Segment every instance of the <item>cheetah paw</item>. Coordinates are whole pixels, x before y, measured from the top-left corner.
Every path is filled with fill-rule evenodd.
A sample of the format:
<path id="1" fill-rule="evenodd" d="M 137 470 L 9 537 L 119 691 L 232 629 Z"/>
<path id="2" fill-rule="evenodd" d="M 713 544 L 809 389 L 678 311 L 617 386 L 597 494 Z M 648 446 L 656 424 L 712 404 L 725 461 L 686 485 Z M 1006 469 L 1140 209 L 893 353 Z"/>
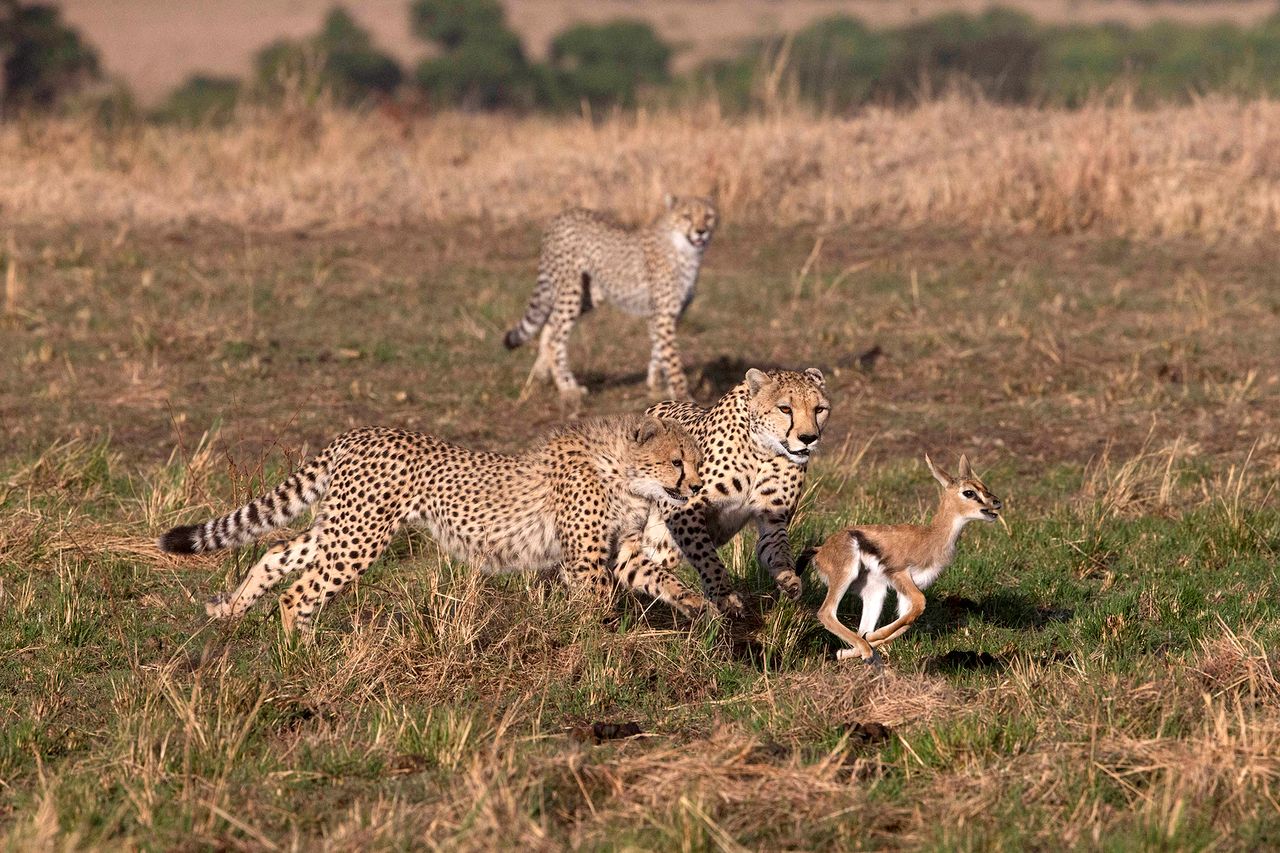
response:
<path id="1" fill-rule="evenodd" d="M 735 619 L 741 618 L 745 613 L 745 606 L 740 596 L 736 593 L 729 594 L 715 597 L 714 602 L 716 607 L 722 615 Z"/>
<path id="2" fill-rule="evenodd" d="M 780 572 L 775 578 L 775 582 L 782 593 L 790 600 L 795 601 L 799 599 L 803 590 L 803 586 L 801 578 L 793 571 L 789 571 Z"/>
<path id="3" fill-rule="evenodd" d="M 695 621 L 709 610 L 709 602 L 700 595 L 693 593 L 686 593 L 673 602 L 673 607 L 685 617 Z"/>
<path id="4" fill-rule="evenodd" d="M 230 619 L 233 615 L 233 610 L 229 594 L 225 592 L 221 592 L 207 600 L 205 605 L 206 613 L 211 617 L 222 619 Z"/>
<path id="5" fill-rule="evenodd" d="M 580 386 L 560 390 L 559 397 L 560 408 L 563 414 L 567 419 L 575 419 L 579 417 L 584 399 L 587 393 L 586 389 Z"/>

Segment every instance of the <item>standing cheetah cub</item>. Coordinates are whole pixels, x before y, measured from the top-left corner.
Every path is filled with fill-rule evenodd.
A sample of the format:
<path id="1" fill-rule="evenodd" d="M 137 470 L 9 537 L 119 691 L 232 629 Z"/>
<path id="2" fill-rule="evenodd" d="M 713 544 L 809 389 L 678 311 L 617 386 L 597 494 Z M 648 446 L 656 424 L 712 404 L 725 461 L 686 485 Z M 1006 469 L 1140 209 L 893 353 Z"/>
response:
<path id="1" fill-rule="evenodd" d="M 666 211 L 647 227 L 630 231 L 601 213 L 584 209 L 567 210 L 552 221 L 543 236 L 537 283 L 522 320 L 504 336 L 504 345 L 511 350 L 522 345 L 541 329 L 538 354 L 525 388 L 526 395 L 534 381 L 552 379 L 563 402 L 575 408 L 585 391 L 577 383 L 568 365 L 567 343 L 575 321 L 599 302 L 610 302 L 628 314 L 648 318 L 652 349 L 646 384 L 654 394 L 664 389 L 669 396 L 686 400 L 689 391 L 675 339 L 675 324 L 691 303 L 704 251 L 717 225 L 716 205 L 705 197 L 666 197 Z"/>
<path id="2" fill-rule="evenodd" d="M 657 505 L 685 505 L 701 489 L 699 445 L 678 424 L 644 415 L 593 420 L 554 432 L 521 456 L 472 451 L 421 433 L 382 428 L 363 428 L 344 433 L 271 492 L 216 520 L 171 529 L 158 540 L 160 548 L 171 553 L 198 553 L 240 546 L 293 520 L 319 501 L 311 529 L 271 547 L 234 591 L 211 598 L 206 608 L 211 617 L 239 618 L 261 595 L 295 570 L 304 572 L 280 599 L 285 630 L 310 632 L 315 613 L 347 584 L 361 576 L 384 551 L 395 531 L 405 523 L 423 524 L 444 551 L 487 572 L 559 569 L 567 583 L 606 595 L 617 577 L 612 570 L 617 542 L 644 529 Z M 657 571 L 625 580 L 632 586 L 690 615 L 701 611 L 706 603 L 667 572 Z"/>
<path id="3" fill-rule="evenodd" d="M 829 590 L 817 614 L 825 627 L 854 648 L 841 650 L 836 656 L 842 660 L 856 653 L 867 663 L 880 663 L 875 648 L 903 634 L 925 609 L 924 592 L 953 561 L 957 543 L 964 526 L 972 520 L 997 521 L 1003 503 L 975 476 L 965 455 L 960 456 L 957 478 L 934 465 L 926 454 L 925 463 L 944 490 L 930 526 L 908 524 L 854 526 L 832 535 L 820 547 L 802 556 L 801 565 L 811 557 L 816 571 Z M 857 635 L 839 621 L 837 611 L 840 601 L 851 587 L 862 598 L 862 612 Z M 898 619 L 876 631 L 876 627 L 889 586 L 897 593 Z"/>

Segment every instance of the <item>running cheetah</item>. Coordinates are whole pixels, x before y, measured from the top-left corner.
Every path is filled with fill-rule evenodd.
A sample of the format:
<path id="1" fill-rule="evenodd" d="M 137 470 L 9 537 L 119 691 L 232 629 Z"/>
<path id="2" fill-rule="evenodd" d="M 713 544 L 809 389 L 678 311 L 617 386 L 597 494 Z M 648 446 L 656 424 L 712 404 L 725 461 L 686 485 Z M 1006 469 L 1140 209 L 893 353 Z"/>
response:
<path id="1" fill-rule="evenodd" d="M 567 210 L 552 221 L 543 236 L 537 283 L 522 320 L 504 336 L 507 349 L 519 348 L 541 329 L 538 355 L 525 386 L 525 395 L 536 380 L 552 379 L 563 402 L 573 410 L 586 392 L 578 385 L 568 365 L 567 343 L 576 318 L 592 309 L 597 302 L 610 302 L 628 314 L 648 318 L 652 348 L 647 381 L 650 391 L 687 400 L 688 388 L 675 339 L 675 324 L 691 303 L 704 251 L 716 227 L 717 211 L 714 202 L 705 197 L 666 197 L 666 211 L 647 227 L 630 231 L 601 213 L 584 209 Z"/>
<path id="2" fill-rule="evenodd" d="M 240 617 L 265 592 L 295 570 L 305 571 L 280 599 L 285 630 L 309 633 L 317 610 L 381 556 L 395 531 L 404 523 L 422 523 L 446 552 L 487 572 L 558 568 L 566 582 L 599 595 L 611 590 L 617 543 L 644 530 L 655 506 L 680 506 L 700 491 L 700 450 L 684 428 L 670 421 L 639 415 L 593 420 L 558 430 L 521 457 L 472 451 L 417 432 L 366 427 L 344 433 L 270 493 L 229 514 L 203 524 L 175 527 L 159 539 L 160 548 L 171 553 L 198 553 L 239 546 L 284 525 L 320 500 L 311 529 L 271 547 L 235 591 L 214 596 L 205 607 L 211 617 Z M 630 575 L 629 585 L 689 615 L 700 613 L 706 603 L 662 569 Z"/>
<path id="3" fill-rule="evenodd" d="M 814 367 L 801 372 L 747 370 L 745 378 L 710 409 L 686 402 L 662 402 L 649 408 L 647 414 L 679 422 L 697 439 L 702 448 L 704 488 L 698 496 L 683 506 L 662 508 L 665 525 L 651 525 L 642 536 L 623 542 L 615 571 L 624 582 L 644 577 L 656 569 L 673 570 L 683 554 L 699 573 L 705 593 L 721 611 L 735 616 L 742 612 L 741 598 L 730 590 L 727 572 L 716 551 L 753 520 L 759 533 L 756 551 L 759 564 L 766 568 L 784 594 L 793 599 L 801 595 L 801 581 L 796 573 L 786 530 L 804 488 L 807 462 L 818 443 L 830 409 L 822 372 Z"/>

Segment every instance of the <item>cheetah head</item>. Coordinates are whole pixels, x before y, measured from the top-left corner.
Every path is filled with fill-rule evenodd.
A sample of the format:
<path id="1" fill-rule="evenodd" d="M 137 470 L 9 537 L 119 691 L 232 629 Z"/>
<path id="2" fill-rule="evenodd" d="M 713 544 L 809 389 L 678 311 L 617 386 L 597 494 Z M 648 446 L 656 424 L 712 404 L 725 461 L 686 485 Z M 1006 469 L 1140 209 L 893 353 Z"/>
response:
<path id="1" fill-rule="evenodd" d="M 748 397 L 748 409 L 752 432 L 757 443 L 766 450 L 785 457 L 796 465 L 805 465 L 819 440 L 828 416 L 830 404 L 825 392 L 825 381 L 820 369 L 810 368 L 803 372 L 750 370 L 746 373 L 745 384 Z"/>
<path id="2" fill-rule="evenodd" d="M 699 472 L 702 456 L 698 443 L 678 424 L 672 421 L 645 416 L 629 429 L 627 437 L 630 452 L 627 471 L 630 492 L 649 500 L 678 506 L 686 503 L 701 490 L 702 480 Z"/>
<path id="3" fill-rule="evenodd" d="M 678 248 L 690 247 L 698 251 L 703 250 L 709 243 L 717 223 L 718 213 L 714 203 L 710 198 L 687 196 L 676 196 L 666 195 L 667 212 L 665 218 Z"/>

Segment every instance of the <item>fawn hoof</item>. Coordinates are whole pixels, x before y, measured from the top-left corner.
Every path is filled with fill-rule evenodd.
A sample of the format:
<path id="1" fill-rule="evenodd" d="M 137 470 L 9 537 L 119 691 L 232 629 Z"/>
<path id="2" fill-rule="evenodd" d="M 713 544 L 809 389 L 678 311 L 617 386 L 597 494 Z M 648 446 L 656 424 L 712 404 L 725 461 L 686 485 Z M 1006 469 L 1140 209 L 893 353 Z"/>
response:
<path id="1" fill-rule="evenodd" d="M 869 657 L 864 657 L 860 655 L 856 649 L 848 648 L 836 651 L 837 660 L 846 660 L 855 658 L 870 666 L 878 672 L 883 672 L 884 668 L 884 660 L 877 650 L 873 648 Z"/>

